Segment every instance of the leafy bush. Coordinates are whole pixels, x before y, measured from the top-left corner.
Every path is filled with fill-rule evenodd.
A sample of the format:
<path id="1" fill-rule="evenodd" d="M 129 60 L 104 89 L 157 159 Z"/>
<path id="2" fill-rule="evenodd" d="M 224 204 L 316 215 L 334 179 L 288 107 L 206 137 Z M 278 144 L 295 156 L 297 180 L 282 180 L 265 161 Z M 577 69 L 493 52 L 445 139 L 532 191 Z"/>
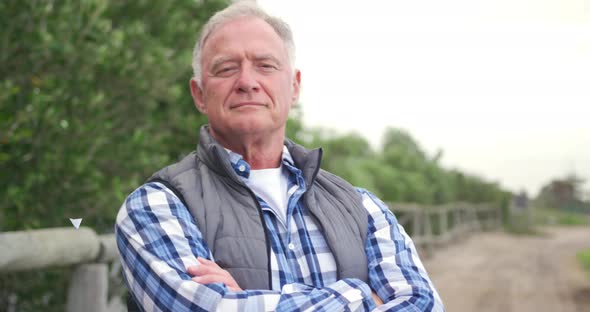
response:
<path id="1" fill-rule="evenodd" d="M 587 273 L 590 278 L 590 249 L 586 249 L 577 253 L 577 258 L 579 262 Z"/>
<path id="2" fill-rule="evenodd" d="M 0 0 L 0 155 L 0 230 L 4 231 L 69 226 L 69 217 L 83 217 L 83 226 L 90 226 L 98 232 L 112 232 L 116 213 L 125 196 L 158 169 L 190 151 L 196 145 L 198 127 L 206 121 L 194 108 L 188 86 L 192 48 L 202 24 L 215 11 L 227 5 L 221 0 L 119 1 L 93 0 L 36 1 Z M 31 272 L 0 275 L 0 307 L 8 306 L 7 302 L 17 294 L 17 311 L 62 311 L 69 269 L 52 269 Z"/>

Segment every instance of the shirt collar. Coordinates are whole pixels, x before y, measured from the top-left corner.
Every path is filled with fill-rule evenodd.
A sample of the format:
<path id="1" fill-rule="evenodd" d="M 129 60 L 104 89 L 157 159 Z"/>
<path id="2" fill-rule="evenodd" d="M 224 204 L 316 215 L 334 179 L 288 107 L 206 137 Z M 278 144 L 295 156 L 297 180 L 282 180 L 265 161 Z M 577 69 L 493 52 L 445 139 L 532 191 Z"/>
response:
<path id="1" fill-rule="evenodd" d="M 238 176 L 248 179 L 250 175 L 251 166 L 245 161 L 241 155 L 230 150 L 226 148 L 224 148 L 228 154 L 230 162 L 234 170 Z M 287 147 L 283 144 L 282 159 L 282 165 L 286 165 L 290 169 L 295 168 L 293 159 Z"/>

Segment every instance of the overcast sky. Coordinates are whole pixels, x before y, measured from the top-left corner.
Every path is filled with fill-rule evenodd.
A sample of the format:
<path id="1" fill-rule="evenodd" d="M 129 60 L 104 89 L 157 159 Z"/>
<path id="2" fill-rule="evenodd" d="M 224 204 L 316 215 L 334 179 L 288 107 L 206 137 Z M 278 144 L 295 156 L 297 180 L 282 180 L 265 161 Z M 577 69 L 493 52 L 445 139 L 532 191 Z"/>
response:
<path id="1" fill-rule="evenodd" d="M 479 175 L 513 190 L 527 189 L 533 196 L 548 179 L 563 176 L 573 171 L 586 178 L 590 178 L 590 0 L 523 0 L 325 1 L 310 1 L 257 0 L 270 13 L 284 18 L 292 26 L 297 47 L 297 66 L 302 72 L 302 92 L 301 99 L 304 121 L 307 126 L 329 127 L 343 132 L 357 130 L 375 146 L 379 146 L 383 130 L 389 126 L 407 129 L 431 156 L 438 149 L 444 150 L 443 165 Z"/>

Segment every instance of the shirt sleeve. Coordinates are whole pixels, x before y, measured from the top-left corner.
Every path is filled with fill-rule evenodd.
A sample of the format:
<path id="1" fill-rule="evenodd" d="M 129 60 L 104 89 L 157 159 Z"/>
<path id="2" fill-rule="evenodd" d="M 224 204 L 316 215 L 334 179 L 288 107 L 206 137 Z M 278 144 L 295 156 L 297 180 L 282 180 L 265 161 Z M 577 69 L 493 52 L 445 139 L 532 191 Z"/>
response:
<path id="1" fill-rule="evenodd" d="M 223 283 L 200 284 L 191 280 L 192 276 L 187 273 L 187 267 L 198 264 L 196 257 L 212 259 L 212 255 L 205 243 L 197 226 L 188 210 L 175 194 L 161 184 L 152 182 L 144 185 L 128 196 L 118 213 L 115 228 L 116 238 L 122 264 L 124 278 L 130 292 L 140 307 L 146 311 L 308 311 L 362 311 L 374 308 L 374 303 L 371 299 L 371 290 L 368 285 L 358 279 L 344 279 L 322 288 L 316 288 L 301 284 L 288 284 L 283 286 L 281 290 L 246 290 L 232 293 Z"/>
<path id="2" fill-rule="evenodd" d="M 384 203 L 371 193 L 363 189 L 358 189 L 362 197 L 363 204 L 368 212 L 368 233 L 365 248 L 368 260 L 370 286 L 385 303 L 373 311 L 444 311 L 444 307 L 441 299 L 429 277 L 412 241 L 403 228 L 397 221 L 394 215 Z"/>

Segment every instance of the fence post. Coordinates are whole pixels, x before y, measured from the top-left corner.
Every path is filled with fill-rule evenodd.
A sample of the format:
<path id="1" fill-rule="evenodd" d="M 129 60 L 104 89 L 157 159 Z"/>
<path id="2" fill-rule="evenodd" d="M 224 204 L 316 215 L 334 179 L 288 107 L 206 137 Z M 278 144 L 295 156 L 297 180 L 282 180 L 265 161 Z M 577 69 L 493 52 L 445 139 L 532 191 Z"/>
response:
<path id="1" fill-rule="evenodd" d="M 470 230 L 473 231 L 477 231 L 481 230 L 481 225 L 479 221 L 477 213 L 477 209 L 479 209 L 480 208 L 476 206 L 474 207 L 473 207 L 468 210 L 470 217 Z"/>
<path id="2" fill-rule="evenodd" d="M 453 220 L 453 239 L 457 241 L 460 237 L 462 233 L 462 226 L 460 213 L 460 207 L 456 205 L 453 208 L 452 212 Z"/>
<path id="3" fill-rule="evenodd" d="M 424 240 L 426 255 L 428 257 L 432 256 L 433 252 L 433 247 L 434 241 L 432 233 L 432 225 L 431 218 L 432 212 L 428 209 L 423 209 L 424 227 Z"/>
<path id="4" fill-rule="evenodd" d="M 417 208 L 413 210 L 412 229 L 412 237 L 416 237 L 417 238 L 422 236 L 421 233 L 421 213 L 421 209 Z"/>
<path id="5" fill-rule="evenodd" d="M 439 215 L 440 235 L 440 240 L 442 244 L 446 244 L 448 240 L 448 210 L 445 206 L 445 208 L 441 208 L 439 211 Z"/>
<path id="6" fill-rule="evenodd" d="M 490 206 L 488 206 L 484 211 L 486 216 L 485 223 L 486 227 L 484 228 L 487 230 L 493 230 L 497 228 L 498 214 L 498 210 Z"/>
<path id="7" fill-rule="evenodd" d="M 467 213 L 464 204 L 462 203 L 459 209 L 460 220 L 461 228 L 461 239 L 467 237 L 468 230 L 468 226 Z"/>
<path id="8" fill-rule="evenodd" d="M 69 286 L 66 310 L 68 312 L 77 312 L 81 311 L 90 312 L 103 312 L 107 311 L 108 290 L 108 268 L 107 264 L 101 263 L 96 263 L 92 264 L 82 264 L 76 268 L 72 276 Z"/>

